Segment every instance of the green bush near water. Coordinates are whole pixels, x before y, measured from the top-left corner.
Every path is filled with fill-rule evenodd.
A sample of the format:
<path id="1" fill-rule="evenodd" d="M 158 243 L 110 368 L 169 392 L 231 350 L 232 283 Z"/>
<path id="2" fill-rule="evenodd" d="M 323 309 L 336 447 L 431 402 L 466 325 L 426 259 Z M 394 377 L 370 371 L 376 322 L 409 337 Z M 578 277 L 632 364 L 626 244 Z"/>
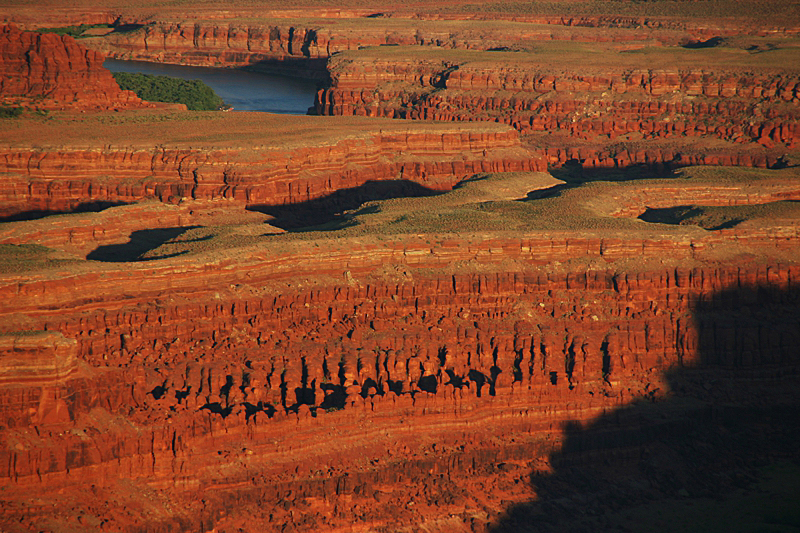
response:
<path id="1" fill-rule="evenodd" d="M 208 86 L 199 80 L 186 80 L 164 76 L 157 76 L 138 73 L 117 72 L 113 75 L 121 89 L 134 91 L 139 98 L 149 101 L 187 104 L 188 110 L 202 111 L 219 109 L 223 104 L 222 99 Z"/>
<path id="2" fill-rule="evenodd" d="M 23 111 L 23 109 L 19 107 L 10 107 L 0 106 L 0 118 L 13 118 L 17 117 L 21 115 Z"/>
<path id="3" fill-rule="evenodd" d="M 84 37 L 82 34 L 88 29 L 99 28 L 104 28 L 111 29 L 113 26 L 109 24 L 83 24 L 79 25 L 51 28 L 41 28 L 36 30 L 37 32 L 44 33 L 53 33 L 59 35 L 68 35 L 76 39 Z"/>

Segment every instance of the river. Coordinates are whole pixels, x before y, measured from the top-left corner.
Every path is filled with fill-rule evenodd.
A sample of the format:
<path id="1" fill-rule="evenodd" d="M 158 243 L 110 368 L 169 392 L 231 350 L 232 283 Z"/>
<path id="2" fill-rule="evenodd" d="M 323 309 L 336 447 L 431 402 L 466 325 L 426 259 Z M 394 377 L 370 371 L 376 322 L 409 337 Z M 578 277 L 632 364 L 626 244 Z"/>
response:
<path id="1" fill-rule="evenodd" d="M 228 105 L 233 106 L 235 111 L 262 111 L 283 114 L 307 114 L 308 108 L 313 107 L 318 82 L 295 78 L 236 69 L 186 66 L 136 61 L 128 61 L 107 59 L 103 65 L 113 72 L 134 72 L 193 80 L 198 79 L 210 86 L 223 100 Z"/>

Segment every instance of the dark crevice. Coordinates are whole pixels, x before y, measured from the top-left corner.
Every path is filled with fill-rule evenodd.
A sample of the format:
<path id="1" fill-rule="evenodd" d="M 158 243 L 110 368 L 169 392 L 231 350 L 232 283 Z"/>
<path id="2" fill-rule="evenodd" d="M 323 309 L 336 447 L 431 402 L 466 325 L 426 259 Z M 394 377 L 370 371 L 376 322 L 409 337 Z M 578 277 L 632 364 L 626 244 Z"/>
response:
<path id="1" fill-rule="evenodd" d="M 167 387 L 162 384 L 155 387 L 150 391 L 150 393 L 156 400 L 160 400 L 166 393 L 168 389 Z"/>
<path id="2" fill-rule="evenodd" d="M 396 381 L 391 379 L 387 381 L 387 386 L 389 390 L 397 395 L 402 395 L 404 392 L 404 385 L 402 381 Z"/>
<path id="3" fill-rule="evenodd" d="M 469 369 L 468 376 L 469 380 L 476 384 L 476 395 L 479 399 L 481 396 L 483 387 L 487 381 L 486 376 L 482 373 L 473 369 Z"/>
<path id="4" fill-rule="evenodd" d="M 220 388 L 220 395 L 225 397 L 227 398 L 229 394 L 230 390 L 233 386 L 233 384 L 234 384 L 232 375 L 227 375 L 225 384 Z"/>
<path id="5" fill-rule="evenodd" d="M 272 418 L 277 411 L 273 405 L 267 402 L 258 401 L 258 404 L 253 404 L 245 401 L 242 405 L 245 407 L 245 418 L 249 421 L 252 416 L 260 412 L 266 413 L 268 418 Z"/>
<path id="6" fill-rule="evenodd" d="M 521 366 L 523 359 L 523 354 L 520 350 L 516 355 L 514 360 L 512 373 L 514 382 L 521 382 L 523 377 Z"/>
<path id="7" fill-rule="evenodd" d="M 436 394 L 437 390 L 438 382 L 436 376 L 430 375 L 420 377 L 418 381 L 418 385 L 419 389 L 425 392 L 432 394 Z"/>
<path id="8" fill-rule="evenodd" d="M 295 29 L 294 27 L 290 27 L 288 31 L 287 47 L 287 51 L 289 55 L 294 55 L 293 48 L 293 42 L 295 33 Z"/>
<path id="9" fill-rule="evenodd" d="M 575 346 L 573 342 L 568 348 L 565 355 L 565 373 L 568 381 L 572 384 L 573 377 L 573 373 L 576 362 Z"/>
<path id="10" fill-rule="evenodd" d="M 192 387 L 187 385 L 187 389 L 185 391 L 181 390 L 176 390 L 175 393 L 175 397 L 179 404 L 187 397 L 191 391 Z"/>
<path id="11" fill-rule="evenodd" d="M 493 365 L 490 369 L 489 392 L 490 396 L 496 396 L 496 387 L 497 377 L 503 372 L 497 365 Z"/>
<path id="12" fill-rule="evenodd" d="M 343 409 L 346 404 L 347 395 L 344 386 L 340 385 L 336 385 L 329 383 L 324 383 L 320 385 L 320 389 L 323 391 L 324 397 L 323 401 L 320 403 L 319 408 L 328 411 Z"/>
<path id="13" fill-rule="evenodd" d="M 223 408 L 220 402 L 214 402 L 212 403 L 207 403 L 200 408 L 200 410 L 207 410 L 215 414 L 219 414 L 223 419 L 227 417 L 232 411 L 233 406 Z"/>
<path id="14" fill-rule="evenodd" d="M 603 379 L 606 383 L 610 383 L 611 367 L 611 358 L 609 352 L 609 342 L 607 337 L 602 343 L 600 349 L 602 356 L 602 375 Z"/>
<path id="15" fill-rule="evenodd" d="M 447 348 L 443 346 L 439 348 L 438 355 L 439 365 L 440 367 L 444 367 L 447 361 Z"/>
<path id="16" fill-rule="evenodd" d="M 362 385 L 362 389 L 360 394 L 362 398 L 366 398 L 373 395 L 384 395 L 383 387 L 372 378 L 366 378 Z"/>
<path id="17" fill-rule="evenodd" d="M 448 375 L 449 381 L 445 385 L 451 385 L 456 388 L 460 389 L 467 385 L 463 377 L 458 375 L 451 369 L 446 369 L 446 374 Z"/>
<path id="18" fill-rule="evenodd" d="M 310 48 L 312 44 L 315 46 L 317 45 L 317 33 L 314 29 L 309 29 L 306 33 L 303 44 L 301 47 L 301 51 L 304 57 L 310 58 Z"/>

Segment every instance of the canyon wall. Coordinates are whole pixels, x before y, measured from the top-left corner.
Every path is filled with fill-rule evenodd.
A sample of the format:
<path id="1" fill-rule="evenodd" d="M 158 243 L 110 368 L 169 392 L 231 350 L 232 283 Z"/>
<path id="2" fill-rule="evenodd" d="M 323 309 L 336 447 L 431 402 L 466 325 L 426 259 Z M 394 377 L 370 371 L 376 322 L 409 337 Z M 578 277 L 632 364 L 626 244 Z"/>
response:
<path id="1" fill-rule="evenodd" d="M 121 91 L 110 72 L 102 67 L 104 58 L 98 52 L 81 47 L 72 37 L 21 31 L 14 26 L 1 26 L 0 31 L 0 92 L 2 105 L 31 107 L 37 109 L 117 109 L 147 107 L 132 91 Z"/>
<path id="2" fill-rule="evenodd" d="M 558 514 L 600 515 L 621 501 L 693 496 L 704 485 L 715 498 L 749 478 L 743 466 L 797 455 L 795 443 L 800 332 L 800 226 L 790 201 L 800 199 L 795 170 L 713 169 L 706 178 L 614 183 L 563 182 L 543 191 L 537 184 L 525 203 L 472 197 L 478 222 L 498 218 L 510 227 L 482 225 L 451 233 L 447 197 L 369 204 L 348 233 L 334 223 L 284 230 L 271 226 L 275 212 L 361 205 L 362 187 L 377 182 L 405 182 L 423 196 L 448 191 L 464 179 L 493 173 L 543 171 L 550 167 L 621 170 L 642 165 L 651 171 L 695 164 L 782 167 L 797 141 L 797 69 L 702 67 L 549 68 L 517 61 L 501 49 L 495 64 L 458 60 L 462 51 L 527 46 L 551 40 L 610 43 L 625 50 L 721 35 L 771 33 L 770 27 L 623 16 L 487 15 L 484 28 L 466 27 L 457 15 L 422 13 L 396 24 L 381 13 L 319 9 L 314 15 L 343 23 L 289 22 L 303 12 L 270 13 L 275 23 L 161 22 L 93 41 L 116 57 L 230 66 L 263 63 L 312 77 L 330 68 L 331 83 L 317 95 L 320 114 L 474 122 L 454 125 L 322 117 L 248 118 L 247 114 L 99 114 L 56 114 L 56 126 L 25 115 L 0 135 L 0 216 L 9 221 L 83 209 L 104 211 L 0 224 L 0 529 L 11 531 L 384 531 L 492 532 L 528 527 L 559 532 Z M 3 94 L 17 94 L 11 104 L 110 110 L 144 104 L 112 90 L 96 56 L 68 38 L 25 33 L 5 28 Z M 696 206 L 763 206 L 766 214 L 714 230 L 634 220 L 650 209 Z M 174 254 L 121 257 L 98 253 L 149 231 L 185 246 Z M 719 429 L 731 417 L 762 424 L 742 431 L 783 441 L 784 455 Z M 599 465 L 621 477 L 611 490 L 582 495 Z M 418 60 L 396 57 L 403 49 L 356 50 L 383 43 L 441 49 Z M 515 210 L 539 206 L 544 219 L 512 231 Z M 401 225 L 421 213 L 434 220 L 432 231 Z M 152 23 L 152 17 L 134 13 L 112 19 L 119 25 Z M 678 484 L 660 473 L 685 466 L 694 473 Z M 688 461 L 671 445 L 676 435 L 689 435 Z M 738 446 L 705 446 L 706 431 Z M 721 459 L 735 466 L 710 472 L 704 463 Z M 524 503 L 541 501 L 542 514 L 526 514 Z M 547 498 L 539 478 L 549 479 L 558 489 Z M 649 470 L 643 481 L 627 475 L 636 469 Z M 234 10 L 213 15 L 220 18 L 253 13 Z M 782 218 L 767 218 L 780 201 Z M 386 226 L 365 217 L 384 213 Z M 99 94 L 81 92 L 88 82 Z"/>
<path id="3" fill-rule="evenodd" d="M 634 133 L 645 139 L 693 137 L 712 137 L 736 143 L 757 143 L 770 147 L 778 143 L 793 147 L 799 136 L 797 107 L 800 81 L 796 73 L 762 73 L 733 69 L 729 71 L 695 68 L 640 68 L 600 70 L 596 67 L 580 71 L 554 73 L 548 64 L 504 66 L 512 57 L 498 54 L 499 65 L 439 60 L 378 60 L 350 55 L 330 59 L 331 86 L 318 92 L 316 107 L 319 114 L 372 116 L 451 121 L 493 121 L 506 123 L 525 133 L 561 133 L 577 139 L 607 138 L 612 141 L 621 136 Z"/>
<path id="4" fill-rule="evenodd" d="M 639 48 L 643 44 L 673 45 L 701 42 L 714 37 L 750 35 L 757 36 L 792 36 L 800 33 L 800 28 L 784 24 L 769 28 L 726 21 L 718 24 L 661 17 L 509 15 L 498 13 L 467 14 L 401 13 L 394 7 L 389 12 L 355 9 L 328 10 L 317 8 L 302 10 L 231 10 L 220 16 L 201 11 L 138 15 L 130 11 L 114 17 L 114 23 L 122 27 L 141 27 L 135 31 L 117 32 L 102 38 L 88 40 L 86 44 L 111 57 L 181 64 L 228 67 L 255 65 L 306 77 L 325 79 L 325 60 L 339 52 L 372 46 L 401 45 L 430 46 L 447 49 L 480 50 L 529 47 L 539 42 L 556 41 L 618 43 Z M 109 23 L 108 17 L 100 16 L 96 22 Z M 236 22 L 224 22 L 225 17 Z"/>
<path id="5" fill-rule="evenodd" d="M 237 67 L 252 65 L 294 75 L 324 80 L 327 76 L 325 62 L 334 54 L 363 47 L 408 45 L 441 47 L 447 49 L 485 50 L 493 48 L 526 45 L 532 42 L 558 40 L 591 42 L 595 41 L 627 43 L 658 38 L 672 44 L 689 37 L 682 33 L 668 32 L 607 30 L 601 34 L 594 35 L 590 32 L 578 35 L 556 29 L 532 27 L 527 23 L 508 22 L 500 30 L 489 23 L 480 23 L 479 29 L 470 28 L 456 22 L 398 19 L 387 22 L 383 19 L 342 15 L 343 23 L 331 23 L 324 20 L 292 19 L 291 13 L 276 13 L 270 21 L 270 13 L 260 12 L 258 18 L 268 18 L 264 23 L 224 23 L 207 19 L 194 22 L 153 22 L 129 17 L 128 23 L 143 26 L 136 31 L 111 34 L 102 38 L 88 40 L 86 44 L 116 59 L 129 59 L 204 66 Z M 554 25 L 561 25 L 555 19 L 548 22 Z"/>
<path id="6" fill-rule="evenodd" d="M 663 169 L 695 165 L 734 165 L 767 168 L 781 165 L 783 152 L 776 150 L 758 150 L 734 144 L 701 151 L 669 145 L 661 147 L 622 143 L 613 148 L 601 145 L 566 147 L 522 148 L 518 133 L 498 125 L 459 133 L 444 125 L 427 132 L 414 132 L 413 128 L 399 125 L 373 133 L 361 133 L 356 138 L 339 140 L 334 134 L 328 142 L 293 148 L 238 148 L 166 146 L 108 146 L 95 148 L 59 147 L 22 148 L 9 143 L 0 150 L 0 171 L 7 173 L 0 188 L 0 216 L 12 219 L 39 213 L 89 210 L 147 199 L 176 204 L 181 199 L 227 199 L 248 207 L 288 205 L 330 198 L 339 190 L 353 190 L 366 184 L 395 179 L 416 184 L 431 192 L 448 190 L 467 177 L 484 172 L 541 171 L 573 160 L 588 169 L 620 169 L 637 165 Z"/>
<path id="7" fill-rule="evenodd" d="M 76 356 L 105 374 L 104 381 L 81 382 L 94 400 L 66 403 L 65 418 L 82 421 L 79 432 L 59 433 L 58 425 L 24 429 L 37 419 L 10 418 L 6 426 L 25 445 L 3 451 L 5 485 L 33 491 L 41 479 L 54 484 L 69 479 L 104 479 L 113 467 L 115 479 L 144 479 L 169 487 L 171 501 L 191 501 L 197 483 L 217 491 L 204 512 L 171 524 L 169 530 L 182 530 L 201 520 L 222 520 L 232 501 L 265 503 L 275 523 L 291 523 L 300 530 L 347 525 L 369 499 L 367 515 L 374 524 L 384 523 L 396 500 L 414 498 L 401 480 L 422 476 L 427 468 L 452 475 L 454 487 L 475 487 L 476 479 L 499 484 L 507 474 L 483 470 L 486 458 L 542 460 L 558 442 L 531 441 L 521 447 L 490 445 L 492 441 L 559 434 L 561 420 L 586 421 L 637 398 L 658 401 L 672 394 L 662 374 L 666 368 L 721 367 L 764 380 L 798 372 L 796 319 L 788 316 L 767 326 L 740 315 L 743 308 L 790 305 L 800 272 L 792 265 L 668 269 L 635 274 L 610 271 L 546 272 L 531 270 L 444 274 L 402 266 L 395 281 L 373 279 L 348 258 L 332 261 L 317 255 L 316 276 L 330 274 L 349 281 L 260 295 L 235 294 L 247 287 L 265 286 L 257 268 L 249 270 L 249 285 L 234 289 L 221 264 L 213 271 L 203 269 L 155 297 L 141 278 L 155 280 L 152 275 L 104 274 L 101 308 L 89 300 L 71 299 L 98 284 L 92 277 L 37 282 L 44 300 L 25 311 L 33 326 L 75 339 Z M 31 302 L 31 281 L 5 287 L 4 312 L 25 310 L 24 301 Z M 693 309 L 732 288 L 736 294 L 717 317 L 693 318 Z M 449 506 L 446 502 L 416 511 L 398 510 L 400 520 L 429 519 Z M 108 432 L 97 406 L 110 416 L 123 414 L 132 426 Z M 444 431 L 434 466 L 425 460 L 425 440 Z M 450 437 L 461 443 L 460 459 L 442 466 Z M 284 462 L 300 451 L 305 457 L 292 474 L 279 472 Z M 339 427 L 340 441 L 320 445 L 319 432 Z M 489 264 L 498 265 L 505 250 L 496 242 Z M 61 302 L 57 315 L 47 312 L 45 302 L 55 297 Z M 353 438 L 363 440 L 364 444 L 328 455 Z M 272 467 L 254 462 L 261 455 L 278 459 Z M 34 506 L 20 516 L 35 521 L 40 512 Z M 301 276 L 295 267 L 280 277 L 294 281 Z M 250 465 L 223 473 L 229 461 Z M 357 459 L 363 454 L 374 462 L 365 469 Z M 385 503 L 371 494 L 387 491 Z M 124 516 L 108 522 L 123 528 Z M 338 513 L 328 514 L 327 505 L 340 507 Z M 308 507 L 302 501 L 321 499 Z"/>
<path id="8" fill-rule="evenodd" d="M 1 212 L 4 217 L 30 211 L 67 211 L 87 203 L 100 202 L 123 203 L 149 198 L 167 201 L 184 197 L 198 199 L 229 198 L 249 206 L 290 204 L 312 200 L 375 180 L 408 180 L 434 190 L 447 190 L 460 181 L 478 172 L 545 170 L 543 158 L 522 149 L 516 131 L 501 128 L 491 131 L 458 132 L 445 128 L 440 132 L 420 133 L 401 127 L 353 139 L 287 149 L 251 148 L 232 149 L 164 147 L 107 147 L 100 149 L 25 149 L 5 148 L 0 155 L 0 171 L 8 173 L 0 192 Z"/>

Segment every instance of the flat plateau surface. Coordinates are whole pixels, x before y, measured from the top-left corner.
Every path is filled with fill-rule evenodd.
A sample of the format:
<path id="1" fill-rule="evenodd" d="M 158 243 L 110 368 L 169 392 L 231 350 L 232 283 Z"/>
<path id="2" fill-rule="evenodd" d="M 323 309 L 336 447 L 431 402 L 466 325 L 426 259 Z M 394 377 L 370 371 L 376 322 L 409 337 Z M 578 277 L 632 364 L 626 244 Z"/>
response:
<path id="1" fill-rule="evenodd" d="M 368 120 L 356 117 L 327 117 L 293 116 L 255 112 L 227 113 L 212 112 L 166 113 L 155 111 L 122 112 L 97 113 L 98 114 L 55 113 L 45 118 L 37 117 L 27 120 L 5 122 L 0 137 L 0 143 L 8 147 L 91 148 L 165 145 L 177 147 L 212 149 L 222 147 L 266 149 L 275 148 L 293 149 L 298 147 L 331 144 L 343 139 L 367 138 L 383 131 L 390 133 L 418 132 L 447 133 L 458 133 L 462 130 L 456 124 L 416 124 L 412 126 L 392 120 Z M 506 130 L 503 126 L 495 124 L 482 124 L 471 130 L 477 132 L 496 132 Z"/>

